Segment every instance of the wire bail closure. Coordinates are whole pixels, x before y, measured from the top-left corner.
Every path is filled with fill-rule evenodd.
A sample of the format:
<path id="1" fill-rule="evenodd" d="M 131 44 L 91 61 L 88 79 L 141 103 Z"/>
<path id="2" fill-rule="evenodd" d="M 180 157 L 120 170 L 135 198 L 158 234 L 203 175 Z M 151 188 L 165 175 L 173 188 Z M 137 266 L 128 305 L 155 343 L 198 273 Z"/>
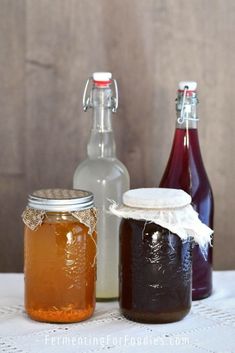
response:
<path id="1" fill-rule="evenodd" d="M 184 86 L 183 96 L 181 109 L 180 111 L 180 115 L 177 120 L 177 123 L 181 125 L 182 124 L 187 120 L 188 121 L 199 121 L 199 118 L 193 118 L 187 117 L 186 119 L 185 114 L 186 110 L 186 106 L 185 102 L 187 90 L 190 88 L 188 86 Z"/>
<path id="2" fill-rule="evenodd" d="M 177 121 L 179 124 L 183 124 L 185 119 L 184 119 L 185 103 L 186 91 L 187 93 L 188 86 L 184 86 L 184 90 L 183 95 L 182 105 L 181 109 L 180 116 L 177 120 Z"/>
<path id="3" fill-rule="evenodd" d="M 85 112 L 90 108 L 92 107 L 90 96 L 90 95 L 87 94 L 90 83 L 93 82 L 93 78 L 91 77 L 90 76 L 87 80 L 84 90 L 83 97 L 83 109 Z M 115 97 L 112 97 L 112 112 L 115 113 L 117 112 L 119 100 L 118 94 L 118 90 L 117 81 L 114 79 L 110 79 L 110 82 L 111 80 L 114 87 L 115 93 Z"/>

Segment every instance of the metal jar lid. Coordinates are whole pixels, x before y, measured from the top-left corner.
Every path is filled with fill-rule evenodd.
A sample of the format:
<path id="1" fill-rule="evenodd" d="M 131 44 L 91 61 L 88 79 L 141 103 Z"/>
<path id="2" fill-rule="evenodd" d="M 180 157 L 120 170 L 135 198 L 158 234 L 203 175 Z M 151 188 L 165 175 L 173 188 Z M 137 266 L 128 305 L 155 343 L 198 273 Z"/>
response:
<path id="1" fill-rule="evenodd" d="M 94 197 L 92 193 L 88 191 L 75 189 L 67 190 L 69 189 L 43 189 L 35 191 L 28 196 L 28 207 L 41 210 L 55 212 L 57 211 L 62 212 L 67 212 L 83 210 L 90 208 L 94 206 Z"/>

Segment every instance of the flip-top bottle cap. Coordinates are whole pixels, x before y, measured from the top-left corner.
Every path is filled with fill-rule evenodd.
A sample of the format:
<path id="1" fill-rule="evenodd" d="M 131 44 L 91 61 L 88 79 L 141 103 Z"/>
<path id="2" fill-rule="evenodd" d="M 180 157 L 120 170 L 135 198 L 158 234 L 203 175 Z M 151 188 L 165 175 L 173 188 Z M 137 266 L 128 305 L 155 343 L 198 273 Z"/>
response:
<path id="1" fill-rule="evenodd" d="M 182 91 L 186 88 L 184 87 L 188 87 L 187 90 L 190 91 L 196 91 L 197 87 L 197 82 L 193 81 L 180 81 L 178 87 L 179 90 Z"/>
<path id="2" fill-rule="evenodd" d="M 95 82 L 110 82 L 110 81 L 112 78 L 112 73 L 108 72 L 96 72 L 94 73 L 93 73 L 92 77 Z"/>

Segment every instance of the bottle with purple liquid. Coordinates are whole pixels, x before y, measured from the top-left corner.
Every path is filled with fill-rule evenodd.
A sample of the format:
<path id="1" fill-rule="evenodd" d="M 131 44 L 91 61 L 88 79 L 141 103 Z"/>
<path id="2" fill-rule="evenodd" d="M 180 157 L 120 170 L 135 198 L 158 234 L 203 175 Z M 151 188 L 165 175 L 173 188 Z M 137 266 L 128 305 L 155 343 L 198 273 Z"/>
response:
<path id="1" fill-rule="evenodd" d="M 204 166 L 200 150 L 198 134 L 198 118 L 196 113 L 196 109 L 198 101 L 197 96 L 197 82 L 180 82 L 176 102 L 177 117 L 175 134 L 171 152 L 164 174 L 160 183 L 160 187 L 175 188 L 182 189 L 191 195 L 192 199 L 192 205 L 198 213 L 201 221 L 213 229 L 213 221 L 214 205 L 212 189 Z M 193 275 L 192 296 L 193 300 L 203 299 L 211 295 L 212 289 L 212 248 L 209 244 L 203 255 L 198 245 L 195 245 L 193 251 Z"/>

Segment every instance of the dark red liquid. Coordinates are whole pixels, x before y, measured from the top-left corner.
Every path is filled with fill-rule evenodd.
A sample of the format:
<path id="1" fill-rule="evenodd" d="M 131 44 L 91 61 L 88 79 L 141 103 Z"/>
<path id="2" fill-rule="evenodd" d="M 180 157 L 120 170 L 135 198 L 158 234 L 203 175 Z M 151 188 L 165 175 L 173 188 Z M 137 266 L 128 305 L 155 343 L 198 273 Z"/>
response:
<path id="1" fill-rule="evenodd" d="M 119 301 L 122 314 L 127 318 L 134 321 L 148 323 L 161 323 L 172 322 L 180 320 L 189 312 L 191 305 L 192 263 L 191 241 L 184 242 L 176 235 L 158 225 L 151 223 L 146 224 L 144 220 L 123 219 L 120 226 L 120 235 L 119 288 L 120 292 Z M 153 236 L 157 233 L 157 237 Z"/>
<path id="2" fill-rule="evenodd" d="M 183 189 L 192 196 L 192 205 L 199 214 L 200 220 L 211 228 L 213 229 L 213 218 L 214 206 L 212 190 L 205 170 L 200 151 L 197 129 L 182 129 L 176 128 L 173 145 L 168 163 L 160 184 L 160 187 Z M 195 300 L 208 297 L 212 291 L 212 248 L 208 247 L 207 259 L 204 258 L 198 246 L 196 245 L 193 250 L 193 277 L 192 298 Z"/>

